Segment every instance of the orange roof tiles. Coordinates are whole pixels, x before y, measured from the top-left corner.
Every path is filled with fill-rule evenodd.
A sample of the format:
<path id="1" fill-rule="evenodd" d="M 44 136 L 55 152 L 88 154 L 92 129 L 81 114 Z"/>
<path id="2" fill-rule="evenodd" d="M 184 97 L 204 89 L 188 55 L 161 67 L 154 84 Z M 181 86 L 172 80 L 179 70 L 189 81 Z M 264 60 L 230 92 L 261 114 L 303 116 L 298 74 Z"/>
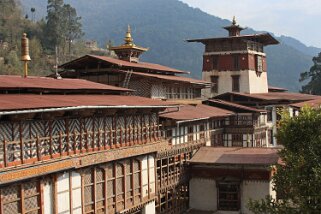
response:
<path id="1" fill-rule="evenodd" d="M 181 106 L 179 111 L 174 111 L 170 110 L 170 112 L 166 113 L 166 111 L 160 114 L 161 119 L 162 118 L 171 119 L 181 121 L 187 120 L 204 119 L 212 118 L 217 117 L 226 117 L 231 115 L 234 114 L 233 112 L 223 109 L 206 105 L 200 104 L 198 105 L 187 105 Z"/>
<path id="2" fill-rule="evenodd" d="M 233 165 L 273 165 L 278 163 L 280 158 L 278 154 L 279 148 L 250 148 L 228 147 L 201 147 L 196 153 L 190 161 L 192 163 L 201 164 L 199 163 L 218 165 L 222 165 L 226 164 Z"/>

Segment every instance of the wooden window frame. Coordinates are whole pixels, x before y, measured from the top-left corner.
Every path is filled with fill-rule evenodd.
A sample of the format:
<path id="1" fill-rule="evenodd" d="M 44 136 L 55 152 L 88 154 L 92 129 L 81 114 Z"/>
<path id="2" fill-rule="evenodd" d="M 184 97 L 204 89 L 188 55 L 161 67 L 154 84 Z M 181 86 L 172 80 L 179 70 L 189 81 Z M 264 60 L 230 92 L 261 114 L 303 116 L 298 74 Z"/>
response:
<path id="1" fill-rule="evenodd" d="M 220 59 L 219 55 L 214 55 L 211 57 L 212 63 L 212 70 L 219 70 L 219 57 Z"/>
<path id="2" fill-rule="evenodd" d="M 14 186 L 18 187 L 17 188 L 17 197 L 13 200 L 5 201 L 4 190 L 1 190 L 1 198 L 0 202 L 1 208 L 0 212 L 4 212 L 4 206 L 8 204 L 17 203 L 18 209 L 19 210 L 21 214 L 25 214 L 34 213 L 34 211 L 38 211 L 36 213 L 43 214 L 43 196 L 42 185 L 43 185 L 41 181 L 37 179 L 34 179 L 27 182 L 20 183 L 11 185 L 5 188 L 11 188 Z M 37 207 L 32 209 L 26 210 L 25 203 L 26 200 L 33 197 L 37 197 Z M 29 195 L 25 194 L 28 192 L 25 189 L 26 184 L 31 183 L 32 183 L 35 182 L 36 184 L 36 193 L 34 193 Z"/>
<path id="3" fill-rule="evenodd" d="M 233 55 L 232 54 L 233 62 L 233 70 L 237 71 L 240 70 L 240 56 L 237 54 Z"/>
<path id="4" fill-rule="evenodd" d="M 260 55 L 255 55 L 256 71 L 262 73 L 264 71 L 263 64 L 263 57 Z"/>
<path id="5" fill-rule="evenodd" d="M 240 92 L 240 75 L 234 75 L 230 76 L 232 77 L 232 91 L 235 92 Z"/>
<path id="6" fill-rule="evenodd" d="M 229 211 L 239 211 L 240 209 L 240 202 L 241 204 L 240 195 L 240 185 L 241 184 L 237 183 L 232 182 L 234 183 L 218 183 L 217 188 L 217 194 L 218 206 L 218 210 Z M 224 190 L 222 189 L 227 188 L 231 188 L 231 186 L 235 188 L 236 189 L 235 191 L 231 190 L 232 191 Z M 226 203 L 229 205 L 222 205 L 222 203 Z M 231 199 L 234 197 L 236 197 L 236 199 Z M 222 196 L 224 195 L 225 197 Z"/>
<path id="7" fill-rule="evenodd" d="M 219 81 L 219 76 L 213 76 L 215 75 L 211 76 L 211 84 L 212 82 L 211 88 L 211 92 L 214 93 L 218 93 L 218 86 L 219 88 L 218 83 L 219 83 L 218 79 Z"/>

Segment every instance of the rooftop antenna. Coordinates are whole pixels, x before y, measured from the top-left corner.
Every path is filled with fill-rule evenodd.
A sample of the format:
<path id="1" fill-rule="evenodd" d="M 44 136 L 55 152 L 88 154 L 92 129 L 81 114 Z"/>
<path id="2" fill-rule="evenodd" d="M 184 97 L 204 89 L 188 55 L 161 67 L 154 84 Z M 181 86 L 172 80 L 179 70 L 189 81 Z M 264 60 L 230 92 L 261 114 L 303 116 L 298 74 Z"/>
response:
<path id="1" fill-rule="evenodd" d="M 21 61 L 25 62 L 24 63 L 24 70 L 23 77 L 26 78 L 27 78 L 28 74 L 28 62 L 32 60 L 31 59 L 29 53 L 29 41 L 27 37 L 27 34 L 25 33 L 23 33 L 21 40 Z"/>

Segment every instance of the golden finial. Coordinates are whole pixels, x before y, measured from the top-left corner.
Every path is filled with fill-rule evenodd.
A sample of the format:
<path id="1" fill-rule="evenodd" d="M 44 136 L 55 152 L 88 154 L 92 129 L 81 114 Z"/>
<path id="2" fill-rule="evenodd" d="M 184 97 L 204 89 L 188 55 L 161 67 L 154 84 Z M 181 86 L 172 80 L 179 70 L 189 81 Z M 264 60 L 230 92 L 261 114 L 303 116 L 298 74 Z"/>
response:
<path id="1" fill-rule="evenodd" d="M 130 45 L 134 44 L 133 43 L 133 40 L 131 34 L 131 29 L 129 24 L 128 27 L 126 35 L 124 40 L 125 42 L 125 44 Z"/>
<path id="2" fill-rule="evenodd" d="M 236 25 L 236 19 L 234 15 L 233 18 L 232 25 Z"/>
<path id="3" fill-rule="evenodd" d="M 29 41 L 27 37 L 27 34 L 25 33 L 23 33 L 21 40 L 21 61 L 25 62 L 24 63 L 24 77 L 27 77 L 28 75 L 28 62 L 32 60 L 31 59 L 29 53 Z"/>
<path id="4" fill-rule="evenodd" d="M 31 59 L 29 55 L 29 41 L 27 37 L 27 34 L 25 33 L 23 33 L 21 40 L 21 61 L 31 61 Z"/>

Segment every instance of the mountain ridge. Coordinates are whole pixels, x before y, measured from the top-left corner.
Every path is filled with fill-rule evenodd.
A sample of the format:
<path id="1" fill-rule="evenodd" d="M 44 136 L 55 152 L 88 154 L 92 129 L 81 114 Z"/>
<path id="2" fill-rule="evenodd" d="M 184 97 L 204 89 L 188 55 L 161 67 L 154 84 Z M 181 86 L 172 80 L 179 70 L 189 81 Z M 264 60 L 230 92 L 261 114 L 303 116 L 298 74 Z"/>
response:
<path id="1" fill-rule="evenodd" d="M 108 40 L 112 40 L 115 45 L 121 44 L 128 24 L 132 26 L 132 33 L 135 43 L 141 46 L 150 48 L 150 50 L 142 56 L 142 60 L 161 64 L 179 69 L 190 71 L 193 77 L 200 77 L 202 66 L 202 56 L 204 49 L 203 45 L 199 44 L 186 43 L 185 39 L 226 36 L 227 32 L 222 27 L 230 24 L 230 21 L 211 15 L 177 0 L 134 0 L 130 1 L 122 0 L 94 0 L 95 4 L 88 4 L 88 1 L 82 0 L 66 0 L 65 2 L 70 4 L 77 9 L 78 14 L 82 17 L 85 34 L 85 38 L 97 40 L 102 47 Z M 288 88 L 292 91 L 297 91 L 300 89 L 299 74 L 304 71 L 309 69 L 312 64 L 312 57 L 321 49 L 313 47 L 308 47 L 296 39 L 289 37 L 282 36 L 277 38 L 281 43 L 280 45 L 267 47 L 266 49 L 268 65 L 268 75 L 270 85 Z M 38 18 L 45 13 L 47 1 L 29 0 L 23 0 L 23 6 L 27 12 L 27 8 L 36 7 Z M 243 33 L 255 33 L 257 32 L 250 28 Z"/>

